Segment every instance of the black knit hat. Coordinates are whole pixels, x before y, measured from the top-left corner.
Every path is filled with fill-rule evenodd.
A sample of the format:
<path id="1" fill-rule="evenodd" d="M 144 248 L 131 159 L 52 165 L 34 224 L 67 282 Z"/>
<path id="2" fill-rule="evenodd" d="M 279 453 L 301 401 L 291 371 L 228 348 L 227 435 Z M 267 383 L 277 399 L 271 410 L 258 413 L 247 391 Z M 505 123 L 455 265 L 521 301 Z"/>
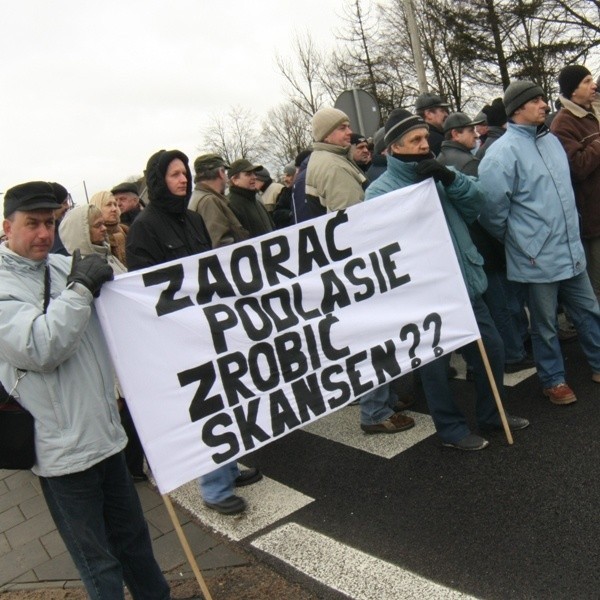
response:
<path id="1" fill-rule="evenodd" d="M 489 126 L 503 126 L 508 120 L 503 102 L 501 98 L 495 98 L 490 105 L 486 105 L 482 110 L 487 116 L 487 122 Z"/>
<path id="2" fill-rule="evenodd" d="M 50 183 L 42 181 L 34 181 L 17 185 L 7 190 L 4 196 L 4 217 L 7 218 L 16 211 L 29 211 L 50 209 L 55 210 L 61 208 L 61 203 L 56 197 L 53 189 Z"/>
<path id="3" fill-rule="evenodd" d="M 359 133 L 352 133 L 351 135 L 351 139 L 350 143 L 353 145 L 356 145 L 363 142 L 367 142 L 367 138 L 361 134 Z"/>
<path id="4" fill-rule="evenodd" d="M 591 74 L 589 70 L 584 66 L 578 65 L 570 65 L 563 68 L 560 72 L 558 77 L 558 81 L 561 93 L 565 98 L 570 99 L 572 95 L 584 78 Z"/>
<path id="5" fill-rule="evenodd" d="M 146 179 L 148 197 L 151 203 L 161 207 L 169 212 L 176 213 L 183 213 L 187 207 L 187 203 L 191 195 L 192 189 L 192 177 L 189 165 L 188 157 L 182 152 L 178 150 L 160 150 L 150 157 L 147 164 L 145 173 Z M 169 191 L 165 179 L 168 168 L 171 162 L 176 159 L 182 160 L 186 170 L 187 182 L 186 197 L 176 196 Z"/>
<path id="6" fill-rule="evenodd" d="M 539 96 L 545 97 L 545 95 L 541 87 L 529 80 L 518 80 L 512 82 L 506 89 L 504 94 L 503 101 L 507 116 L 510 117 L 515 111 L 526 103 Z"/>
<path id="7" fill-rule="evenodd" d="M 428 129 L 428 126 L 420 116 L 413 114 L 407 110 L 400 108 L 393 110 L 390 114 L 388 119 L 385 124 L 385 131 L 384 142 L 386 147 L 388 147 L 397 140 L 411 130 L 423 127 Z"/>

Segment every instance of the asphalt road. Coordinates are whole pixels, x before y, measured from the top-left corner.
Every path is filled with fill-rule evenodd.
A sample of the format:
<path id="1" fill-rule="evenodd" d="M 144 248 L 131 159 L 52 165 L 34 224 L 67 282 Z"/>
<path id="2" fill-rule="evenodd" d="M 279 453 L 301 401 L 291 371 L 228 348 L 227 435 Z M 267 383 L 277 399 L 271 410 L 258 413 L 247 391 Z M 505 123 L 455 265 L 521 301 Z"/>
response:
<path id="1" fill-rule="evenodd" d="M 510 413 L 531 419 L 531 428 L 514 434 L 514 444 L 509 447 L 502 433 L 489 434 L 490 446 L 481 452 L 467 453 L 442 447 L 432 428 L 424 400 L 421 395 L 410 413 L 417 418 L 417 426 L 409 432 L 390 435 L 365 436 L 358 429 L 358 407 L 347 407 L 246 457 L 246 465 L 258 465 L 267 477 L 261 482 L 242 490 L 251 507 L 247 514 L 235 519 L 212 515 L 202 509 L 191 488 L 180 490 L 179 499 L 206 522 L 313 590 L 320 598 L 389 599 L 429 598 L 546 599 L 600 598 L 599 552 L 600 524 L 597 514 L 600 503 L 600 487 L 597 483 L 600 421 L 600 385 L 593 382 L 577 341 L 564 346 L 568 381 L 579 397 L 575 404 L 558 408 L 545 399 L 533 370 L 509 378 L 505 406 Z M 474 397 L 473 384 L 455 379 L 452 387 L 471 420 Z"/>

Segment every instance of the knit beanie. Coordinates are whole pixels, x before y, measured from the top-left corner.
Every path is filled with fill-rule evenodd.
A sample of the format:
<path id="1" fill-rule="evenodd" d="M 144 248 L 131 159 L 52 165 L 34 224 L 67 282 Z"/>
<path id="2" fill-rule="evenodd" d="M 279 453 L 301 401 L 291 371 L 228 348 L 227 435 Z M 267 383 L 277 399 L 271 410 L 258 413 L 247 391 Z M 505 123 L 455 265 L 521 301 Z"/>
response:
<path id="1" fill-rule="evenodd" d="M 352 133 L 351 135 L 351 139 L 350 141 L 352 145 L 356 145 L 363 142 L 367 142 L 367 138 L 361 134 L 359 133 Z"/>
<path id="2" fill-rule="evenodd" d="M 495 98 L 490 105 L 484 106 L 482 110 L 487 116 L 487 122 L 489 126 L 502 126 L 508 121 L 506 112 L 502 98 Z"/>
<path id="3" fill-rule="evenodd" d="M 581 82 L 586 76 L 591 75 L 590 71 L 585 66 L 577 65 L 570 65 L 563 68 L 560 72 L 558 77 L 558 81 L 561 93 L 565 98 L 570 99 L 573 93 L 577 88 Z"/>
<path id="4" fill-rule="evenodd" d="M 393 110 L 390 114 L 388 119 L 385 124 L 384 129 L 385 130 L 384 141 L 385 146 L 388 147 L 399 139 L 411 130 L 424 127 L 428 129 L 428 126 L 425 122 L 422 117 L 413 114 L 407 110 L 400 108 Z"/>
<path id="5" fill-rule="evenodd" d="M 148 196 L 150 202 L 171 213 L 181 213 L 185 212 L 192 190 L 192 177 L 189 165 L 188 157 L 182 152 L 178 150 L 160 150 L 150 157 L 147 164 L 145 172 Z M 186 197 L 176 196 L 171 193 L 168 188 L 165 179 L 166 173 L 171 162 L 176 159 L 180 159 L 183 162 L 186 169 L 187 179 Z"/>
<path id="6" fill-rule="evenodd" d="M 503 99 L 506 113 L 509 118 L 515 111 L 529 101 L 539 96 L 546 96 L 541 88 L 533 82 L 528 80 L 519 80 L 513 82 L 506 88 Z"/>
<path id="7" fill-rule="evenodd" d="M 333 131 L 344 122 L 349 121 L 349 117 L 342 111 L 338 109 L 330 107 L 325 107 L 318 110 L 312 118 L 311 122 L 312 126 L 313 138 L 315 142 L 321 142 Z"/>

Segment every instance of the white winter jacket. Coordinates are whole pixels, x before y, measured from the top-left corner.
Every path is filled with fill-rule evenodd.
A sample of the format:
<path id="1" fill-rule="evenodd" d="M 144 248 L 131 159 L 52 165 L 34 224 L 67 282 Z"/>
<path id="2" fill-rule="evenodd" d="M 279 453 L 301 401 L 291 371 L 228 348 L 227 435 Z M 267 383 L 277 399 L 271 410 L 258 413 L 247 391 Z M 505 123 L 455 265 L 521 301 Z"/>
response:
<path id="1" fill-rule="evenodd" d="M 17 388 L 18 401 L 34 415 L 37 459 L 32 471 L 41 476 L 58 476 L 82 471 L 120 451 L 126 445 L 126 436 L 121 426 L 113 388 L 114 372 L 90 292 L 79 285 L 78 290 L 66 289 L 66 279 L 70 269 L 70 258 L 53 254 L 45 261 L 36 261 L 21 257 L 2 244 L 0 248 L 0 380 L 8 392 L 12 389 L 19 375 L 26 371 Z M 45 263 L 50 265 L 51 283 L 51 297 L 47 313 L 43 313 Z"/>

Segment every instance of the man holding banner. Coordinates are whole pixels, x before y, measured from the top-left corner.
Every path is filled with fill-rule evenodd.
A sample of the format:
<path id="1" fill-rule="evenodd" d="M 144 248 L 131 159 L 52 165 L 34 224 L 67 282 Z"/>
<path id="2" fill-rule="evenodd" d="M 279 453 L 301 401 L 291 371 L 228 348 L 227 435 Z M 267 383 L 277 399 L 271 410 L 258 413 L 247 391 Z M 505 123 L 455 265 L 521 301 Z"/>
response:
<path id="1" fill-rule="evenodd" d="M 150 537 L 136 490 L 127 468 L 123 452 L 127 439 L 121 424 L 114 392 L 114 373 L 94 304 L 103 284 L 113 277 L 112 269 L 99 254 L 69 257 L 48 253 L 54 240 L 55 224 L 54 212 L 60 205 L 50 184 L 35 181 L 13 186 L 4 196 L 4 227 L 8 241 L 0 246 L 0 380 L 34 417 L 36 460 L 32 470 L 37 475 L 52 517 L 92 600 L 124 600 L 123 579 L 133 598 L 139 600 L 169 600 L 170 589 L 153 555 Z"/>
<path id="2" fill-rule="evenodd" d="M 475 181 L 469 177 L 439 164 L 433 157 L 428 145 L 428 127 L 422 118 L 402 109 L 396 109 L 385 124 L 385 143 L 388 148 L 387 171 L 367 189 L 366 200 L 410 185 L 431 177 L 435 180 L 437 190 L 474 313 L 492 368 L 496 384 L 501 394 L 503 389 L 504 349 L 502 341 L 482 297 L 487 285 L 482 258 L 471 240 L 466 224 L 476 219 L 484 200 Z M 453 399 L 447 376 L 449 354 L 421 367 L 422 384 L 433 421 L 444 446 L 464 450 L 477 451 L 489 446 L 487 440 L 469 430 L 465 417 L 458 409 Z M 464 347 L 464 352 L 473 366 L 477 393 L 477 420 L 481 431 L 501 429 L 501 422 L 482 358 L 475 345 L 471 343 Z M 525 429 L 529 424 L 527 419 L 507 415 L 508 424 L 512 430 Z"/>

